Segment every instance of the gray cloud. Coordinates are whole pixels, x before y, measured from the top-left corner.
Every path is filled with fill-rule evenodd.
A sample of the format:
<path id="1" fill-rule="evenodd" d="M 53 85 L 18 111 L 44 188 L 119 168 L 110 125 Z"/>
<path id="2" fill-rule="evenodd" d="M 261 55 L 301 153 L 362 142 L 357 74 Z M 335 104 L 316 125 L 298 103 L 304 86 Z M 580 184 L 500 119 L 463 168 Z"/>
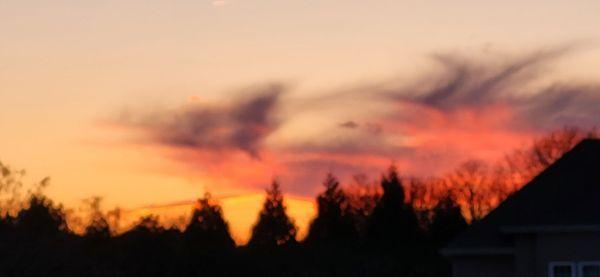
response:
<path id="1" fill-rule="evenodd" d="M 369 122 L 362 125 L 354 121 L 350 120 L 340 124 L 339 127 L 346 129 L 357 129 L 361 128 L 363 129 L 370 134 L 375 135 L 379 135 L 383 132 L 383 128 L 381 124 L 373 123 Z"/>
<path id="2" fill-rule="evenodd" d="M 416 91 L 416 94 L 411 94 L 406 91 L 395 91 L 397 97 L 404 100 L 408 97 L 423 104 L 441 109 L 450 109 L 464 106 L 483 105 L 500 101 L 511 96 L 506 93 L 512 93 L 515 88 L 520 92 L 523 88 L 517 87 L 534 79 L 538 74 L 540 65 L 565 54 L 571 48 L 561 48 L 550 50 L 540 51 L 514 59 L 506 61 L 500 65 L 493 65 L 482 60 L 475 62 L 455 54 L 438 54 L 433 57 L 442 67 L 443 73 L 438 75 L 428 75 L 415 87 L 409 87 L 410 91 Z"/>
<path id="3" fill-rule="evenodd" d="M 345 122 L 340 124 L 339 126 L 343 128 L 351 129 L 355 129 L 359 127 L 359 124 L 353 121 L 347 121 Z"/>
<path id="4" fill-rule="evenodd" d="M 434 57 L 443 67 L 442 73 L 437 75 L 428 75 L 415 85 L 401 88 L 392 88 L 378 92 L 396 100 L 416 103 L 445 112 L 463 108 L 483 108 L 499 104 L 509 106 L 517 113 L 517 117 L 532 126 L 544 128 L 555 128 L 564 125 L 580 125 L 587 126 L 599 124 L 600 120 L 597 116 L 600 111 L 600 85 L 571 84 L 555 83 L 551 85 L 532 89 L 528 86 L 538 80 L 545 73 L 543 66 L 572 51 L 574 47 L 564 47 L 555 49 L 540 51 L 511 60 L 506 60 L 500 65 L 489 63 L 483 61 L 473 62 L 456 55 L 438 55 Z M 514 125 L 521 126 L 523 122 Z"/>
<path id="5" fill-rule="evenodd" d="M 247 97 L 235 100 L 229 105 L 211 105 L 193 104 L 177 109 L 155 111 L 133 115 L 123 116 L 118 120 L 119 124 L 140 129 L 146 132 L 153 141 L 170 146 L 216 151 L 225 150 L 239 150 L 245 152 L 253 158 L 259 158 L 263 141 L 270 134 L 277 129 L 279 123 L 276 118 L 275 112 L 281 95 L 284 90 L 281 85 L 271 85 L 262 88 L 245 92 Z"/>
<path id="6" fill-rule="evenodd" d="M 487 126 L 489 131 L 499 127 L 505 133 L 533 134 L 566 126 L 592 127 L 600 124 L 600 85 L 589 85 L 573 82 L 567 83 L 555 82 L 548 84 L 551 79 L 544 79 L 545 83 L 537 81 L 545 77 L 556 60 L 574 51 L 574 46 L 545 50 L 510 58 L 502 58 L 499 63 L 494 56 L 481 59 L 472 59 L 457 55 L 438 55 L 434 57 L 443 70 L 425 74 L 411 85 L 401 84 L 392 79 L 328 94 L 315 100 L 326 105 L 332 102 L 360 98 L 365 105 L 374 102 L 418 104 L 408 107 L 401 105 L 391 111 L 388 115 L 363 118 L 350 114 L 352 119 L 339 124 L 340 133 L 327 140 L 311 141 L 291 146 L 287 150 L 299 153 L 318 153 L 350 156 L 367 154 L 390 159 L 398 158 L 410 160 L 416 168 L 442 169 L 473 153 L 464 153 L 464 141 L 454 141 L 450 138 L 442 145 L 403 145 L 402 139 L 420 135 L 422 131 L 435 134 L 436 130 L 426 130 L 430 110 L 438 111 L 432 116 L 447 115 L 447 120 L 460 119 L 452 116 L 454 112 L 467 109 L 481 116 L 493 117 L 488 108 L 496 106 L 506 107 L 513 116 L 497 126 Z M 458 124 L 459 131 L 467 138 L 480 135 L 477 130 Z M 304 161 L 304 168 L 317 161 Z M 444 134 L 442 129 L 438 134 Z"/>
<path id="7" fill-rule="evenodd" d="M 522 118 L 528 119 L 538 126 L 550 128 L 568 125 L 575 125 L 583 127 L 593 127 L 600 123 L 600 86 L 596 85 L 575 85 L 555 84 L 542 90 L 538 93 L 531 96 L 515 99 L 514 103 L 520 110 Z"/>
<path id="8" fill-rule="evenodd" d="M 327 173 L 332 173 L 343 182 L 348 182 L 354 175 L 380 171 L 385 168 L 379 165 L 371 164 L 359 164 L 323 158 L 317 159 L 308 159 L 289 161 L 286 166 L 292 169 L 286 178 L 282 178 L 283 183 L 287 192 L 303 195 L 313 195 L 322 190 L 321 182 Z"/>
<path id="9" fill-rule="evenodd" d="M 542 79 L 548 84 L 545 73 L 555 60 L 573 51 L 572 46 L 535 52 L 515 58 L 504 58 L 499 62 L 492 57 L 474 59 L 454 54 L 433 56 L 442 70 L 426 74 L 409 84 L 390 79 L 356 87 L 296 98 L 286 98 L 289 102 L 281 103 L 282 86 L 270 86 L 246 92 L 247 97 L 234 99 L 229 105 L 193 104 L 177 109 L 137 113 L 120 119 L 119 124 L 140 129 L 153 141 L 167 146 L 214 151 L 229 150 L 241 151 L 257 159 L 264 150 L 270 151 L 282 168 L 289 168 L 287 180 L 297 193 L 312 192 L 328 169 L 345 176 L 361 172 L 372 173 L 385 168 L 385 163 L 392 160 L 405 161 L 404 166 L 415 172 L 435 173 L 446 169 L 478 152 L 487 152 L 500 146 L 513 147 L 506 142 L 479 142 L 472 146 L 468 139 L 490 139 L 486 134 L 498 130 L 500 134 L 517 134 L 532 135 L 567 125 L 590 127 L 600 124 L 600 85 L 556 82 L 546 85 L 538 81 Z M 300 128 L 324 129 L 313 136 L 292 136 L 272 144 L 273 148 L 265 149 L 264 140 L 280 127 L 280 103 L 285 105 L 285 118 L 319 114 L 322 126 L 306 124 Z M 477 117 L 494 117 L 489 107 L 504 106 L 511 114 L 497 122 L 491 120 L 466 120 L 465 124 L 453 124 L 464 119 L 454 113 L 466 108 Z M 489 122 L 496 125 L 473 128 L 468 124 L 485 124 Z M 210 163 L 205 160 L 193 159 L 189 163 Z M 450 136 L 444 132 L 444 128 L 454 128 Z"/>

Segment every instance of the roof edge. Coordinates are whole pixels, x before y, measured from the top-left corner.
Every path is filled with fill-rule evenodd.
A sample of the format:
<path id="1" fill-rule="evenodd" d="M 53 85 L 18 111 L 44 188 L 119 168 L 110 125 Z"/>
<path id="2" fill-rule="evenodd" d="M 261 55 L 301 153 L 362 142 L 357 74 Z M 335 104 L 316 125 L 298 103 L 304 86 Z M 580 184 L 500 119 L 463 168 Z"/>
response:
<path id="1" fill-rule="evenodd" d="M 591 225 L 535 225 L 513 226 L 504 226 L 500 227 L 501 231 L 508 234 L 516 234 L 539 233 L 568 233 L 591 232 L 600 232 L 600 225 L 593 224 Z"/>
<path id="2" fill-rule="evenodd" d="M 457 248 L 444 248 L 439 251 L 440 254 L 446 257 L 469 256 L 492 256 L 513 255 L 514 253 L 514 248 L 510 247 L 488 247 L 470 248 L 466 248 L 461 247 Z"/>

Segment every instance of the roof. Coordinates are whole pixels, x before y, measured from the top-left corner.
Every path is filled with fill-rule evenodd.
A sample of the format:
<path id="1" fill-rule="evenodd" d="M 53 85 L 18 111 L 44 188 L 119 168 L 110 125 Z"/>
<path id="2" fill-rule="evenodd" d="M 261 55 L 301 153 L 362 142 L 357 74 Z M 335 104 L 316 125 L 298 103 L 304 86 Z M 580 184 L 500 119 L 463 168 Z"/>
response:
<path id="1" fill-rule="evenodd" d="M 534 232 L 542 230 L 558 231 L 579 230 L 600 230 L 600 212 L 598 212 L 598 204 L 600 200 L 600 140 L 594 139 L 586 139 L 581 142 L 532 180 L 520 190 L 506 200 L 479 222 L 471 226 L 463 233 L 450 242 L 444 251 L 447 255 L 478 249 L 497 249 L 509 247 L 513 245 L 510 234 L 522 232 Z"/>

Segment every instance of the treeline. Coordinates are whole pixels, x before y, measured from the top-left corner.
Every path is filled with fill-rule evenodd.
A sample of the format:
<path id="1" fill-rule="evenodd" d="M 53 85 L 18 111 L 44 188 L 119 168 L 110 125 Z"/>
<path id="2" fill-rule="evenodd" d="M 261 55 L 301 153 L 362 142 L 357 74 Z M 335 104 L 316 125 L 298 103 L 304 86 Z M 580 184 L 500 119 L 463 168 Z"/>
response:
<path id="1" fill-rule="evenodd" d="M 237 248 L 230 235 L 228 225 L 223 217 L 221 207 L 208 194 L 198 200 L 185 230 L 163 227 L 154 216 L 143 217 L 132 229 L 114 237 L 104 214 L 95 209 L 83 234 L 77 234 L 68 228 L 64 210 L 40 193 L 31 194 L 27 205 L 13 215 L 6 213 L 0 221 L 0 269 L 3 276 L 91 275 L 104 276 L 230 276 L 234 275 L 267 276 L 365 276 L 370 275 L 443 276 L 448 274 L 448 267 L 435 250 L 467 225 L 458 206 L 450 194 L 436 205 L 431 217 L 425 222 L 420 221 L 414 208 L 406 200 L 405 189 L 395 167 L 391 167 L 381 179 L 380 190 L 365 198 L 344 191 L 335 176 L 328 174 L 323 182 L 324 190 L 317 196 L 318 214 L 310 225 L 309 233 L 303 241 L 297 241 L 297 228 L 287 214 L 283 193 L 276 181 L 266 191 L 267 195 L 247 245 Z M 99 204 L 95 200 L 91 206 Z"/>
<path id="2" fill-rule="evenodd" d="M 591 135 L 575 129 L 564 129 L 538 141 L 531 147 L 517 151 L 494 166 L 475 161 L 467 162 L 449 175 L 439 178 L 420 179 L 400 176 L 397 168 L 392 166 L 380 177 L 376 184 L 368 184 L 364 178 L 357 178 L 355 186 L 343 187 L 332 173 L 324 177 L 322 192 L 316 198 L 318 213 L 310 224 L 308 234 L 301 242 L 297 240 L 297 227 L 287 214 L 283 193 L 275 180 L 266 191 L 266 197 L 246 246 L 236 246 L 229 232 L 229 228 L 218 202 L 208 194 L 197 201 L 192 214 L 184 228 L 164 227 L 155 216 L 144 217 L 128 231 L 116 234 L 109 215 L 100 211 L 98 198 L 90 202 L 90 216 L 83 233 L 75 233 L 68 225 L 65 209 L 44 196 L 41 189 L 48 184 L 45 180 L 26 194 L 24 204 L 17 203 L 21 172 L 15 172 L 0 163 L 0 195 L 12 195 L 12 197 L 0 197 L 0 276 L 296 276 L 450 276 L 449 264 L 437 253 L 439 249 L 466 227 L 467 223 L 478 220 L 520 186 L 526 180 L 554 161 L 581 139 Z"/>

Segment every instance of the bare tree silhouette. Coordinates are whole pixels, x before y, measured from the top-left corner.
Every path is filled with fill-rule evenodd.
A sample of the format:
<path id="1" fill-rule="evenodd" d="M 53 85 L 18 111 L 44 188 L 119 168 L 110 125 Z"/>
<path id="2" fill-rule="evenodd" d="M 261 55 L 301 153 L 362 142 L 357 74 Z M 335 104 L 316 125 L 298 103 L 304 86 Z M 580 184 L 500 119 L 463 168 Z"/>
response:
<path id="1" fill-rule="evenodd" d="M 85 230 L 85 236 L 89 238 L 98 239 L 104 239 L 110 237 L 111 233 L 108 222 L 100 209 L 102 198 L 98 197 L 93 197 L 87 201 L 89 205 L 89 223 Z"/>

